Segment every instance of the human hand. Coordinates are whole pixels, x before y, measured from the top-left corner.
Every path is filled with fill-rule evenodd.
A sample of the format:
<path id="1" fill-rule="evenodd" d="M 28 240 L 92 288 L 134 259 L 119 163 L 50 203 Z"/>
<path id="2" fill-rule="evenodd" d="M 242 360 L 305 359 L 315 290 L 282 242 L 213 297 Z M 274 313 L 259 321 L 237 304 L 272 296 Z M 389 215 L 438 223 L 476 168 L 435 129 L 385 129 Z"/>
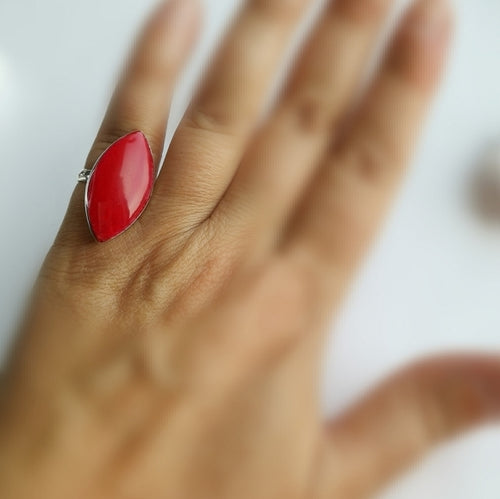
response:
<path id="1" fill-rule="evenodd" d="M 388 0 L 340 0 L 326 10 L 279 101 L 262 125 L 260 118 L 268 89 L 292 32 L 311 0 L 250 0 L 246 6 L 176 134 L 160 174 L 151 203 L 139 221 L 121 236 L 100 246 L 91 239 L 84 219 L 82 186 L 77 186 L 63 225 L 43 267 L 20 340 L 8 366 L 0 397 L 0 496 L 7 499 L 114 498 L 353 498 L 368 496 L 441 440 L 498 414 L 500 388 L 500 365 L 495 358 L 476 357 L 429 360 L 399 373 L 347 413 L 326 424 L 320 415 L 318 389 L 319 367 L 327 323 L 340 304 L 357 266 L 382 218 L 406 164 L 440 74 L 450 34 L 451 17 L 445 3 L 437 0 L 420 1 L 402 24 L 375 82 L 357 107 L 356 96 L 370 50 L 391 4 Z M 137 46 L 89 156 L 87 167 L 115 140 L 132 129 L 144 131 L 159 165 L 169 101 L 176 77 L 196 36 L 197 16 L 194 2 L 181 0 L 157 12 Z"/>

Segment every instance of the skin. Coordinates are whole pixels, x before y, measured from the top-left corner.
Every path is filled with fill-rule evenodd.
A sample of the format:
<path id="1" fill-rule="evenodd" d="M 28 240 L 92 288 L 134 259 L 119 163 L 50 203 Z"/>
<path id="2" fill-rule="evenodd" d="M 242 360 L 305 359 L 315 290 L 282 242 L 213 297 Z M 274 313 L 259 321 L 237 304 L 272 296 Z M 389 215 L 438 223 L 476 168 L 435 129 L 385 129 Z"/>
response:
<path id="1" fill-rule="evenodd" d="M 248 0 L 236 20 L 179 127 L 167 154 L 149 208 L 134 226 L 114 240 L 99 245 L 90 238 L 83 210 L 83 185 L 76 187 L 64 222 L 42 268 L 16 346 L 5 369 L 0 392 L 0 496 L 4 499 L 137 499 L 181 498 L 186 499 L 357 499 L 371 496 L 440 442 L 500 416 L 500 362 L 495 356 L 473 355 L 427 359 L 399 372 L 341 416 L 325 423 L 319 409 L 319 369 L 326 332 L 385 213 L 411 155 L 444 66 L 454 21 L 446 0 L 418 0 L 402 20 L 373 82 L 359 99 L 360 85 L 372 47 L 393 3 L 388 0 L 339 0 L 328 6 L 303 49 L 277 103 L 262 119 L 266 98 L 293 31 L 312 2 L 307 0 Z M 196 1 L 182 0 L 161 5 L 138 40 L 85 165 L 89 168 L 104 149 L 129 130 L 142 130 L 150 141 L 158 168 L 172 92 L 178 75 L 196 39 L 201 16 Z"/>

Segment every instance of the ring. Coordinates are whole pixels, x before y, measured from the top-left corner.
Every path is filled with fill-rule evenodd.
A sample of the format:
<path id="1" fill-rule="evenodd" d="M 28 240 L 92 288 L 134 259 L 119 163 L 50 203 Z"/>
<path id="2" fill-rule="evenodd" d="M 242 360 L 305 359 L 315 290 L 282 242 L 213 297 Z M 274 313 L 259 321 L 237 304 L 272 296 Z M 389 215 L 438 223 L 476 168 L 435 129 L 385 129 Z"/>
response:
<path id="1" fill-rule="evenodd" d="M 96 242 L 105 242 L 114 238 L 121 234 L 137 221 L 147 206 L 151 197 L 153 189 L 155 172 L 153 156 L 149 143 L 145 135 L 140 131 L 133 131 L 117 140 L 104 151 L 91 169 L 83 169 L 78 176 L 78 182 L 86 183 L 84 200 L 85 212 L 89 229 Z"/>

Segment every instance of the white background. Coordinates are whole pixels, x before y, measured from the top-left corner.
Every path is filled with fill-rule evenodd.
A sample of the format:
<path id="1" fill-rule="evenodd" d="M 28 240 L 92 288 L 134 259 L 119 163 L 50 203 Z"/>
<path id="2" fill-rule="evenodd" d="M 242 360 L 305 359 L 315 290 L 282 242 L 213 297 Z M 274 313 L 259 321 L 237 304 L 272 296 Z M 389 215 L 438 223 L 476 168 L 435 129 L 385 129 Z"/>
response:
<path id="1" fill-rule="evenodd" d="M 424 354 L 451 349 L 500 350 L 500 226 L 486 225 L 469 203 L 470 178 L 486 144 L 500 139 L 500 3 L 496 0 L 455 0 L 458 17 L 458 33 L 447 78 L 435 106 L 412 169 L 385 230 L 360 275 L 335 330 L 335 336 L 328 348 L 325 379 L 325 407 L 336 412 L 393 369 Z M 0 222 L 2 229 L 0 253 L 0 353 L 6 347 L 37 269 L 53 238 L 102 115 L 117 72 L 134 33 L 155 0 L 87 0 L 83 3 L 65 0 L 0 0 Z M 494 428 L 482 431 L 441 449 L 383 497 L 387 498 L 496 499 L 500 496 L 500 431 Z M 237 3 L 231 0 L 206 0 L 206 23 L 203 42 L 184 78 L 175 104 L 173 124 L 178 120 L 204 59 Z"/>

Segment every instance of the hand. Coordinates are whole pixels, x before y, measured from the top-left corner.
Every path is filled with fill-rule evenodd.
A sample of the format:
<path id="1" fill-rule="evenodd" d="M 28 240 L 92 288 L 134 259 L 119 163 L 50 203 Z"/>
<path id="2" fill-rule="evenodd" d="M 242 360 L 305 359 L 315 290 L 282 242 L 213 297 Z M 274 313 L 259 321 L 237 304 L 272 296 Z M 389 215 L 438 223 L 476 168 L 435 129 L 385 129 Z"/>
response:
<path id="1" fill-rule="evenodd" d="M 201 89 L 179 127 L 158 178 L 150 205 L 138 222 L 122 235 L 102 245 L 92 241 L 84 218 L 82 185 L 76 187 L 65 220 L 41 271 L 19 341 L 8 363 L 0 394 L 0 496 L 4 499 L 118 499 L 127 498 L 157 499 L 351 499 L 369 496 L 443 439 L 497 416 L 500 408 L 500 363 L 495 357 L 454 357 L 424 361 L 401 372 L 340 417 L 325 424 L 319 411 L 319 368 L 326 330 L 378 226 L 407 163 L 442 69 L 451 32 L 452 18 L 445 0 L 418 0 L 400 25 L 378 74 L 360 102 L 357 98 L 367 59 L 392 3 L 388 0 L 338 0 L 327 7 L 305 47 L 278 102 L 263 122 L 261 118 L 267 95 L 290 36 L 311 0 L 249 0 L 213 63 Z M 87 167 L 115 140 L 131 130 L 143 130 L 150 142 L 159 167 L 169 104 L 175 81 L 195 39 L 200 16 L 194 0 L 178 0 L 161 6 L 146 28 L 131 57 L 88 158 Z"/>

